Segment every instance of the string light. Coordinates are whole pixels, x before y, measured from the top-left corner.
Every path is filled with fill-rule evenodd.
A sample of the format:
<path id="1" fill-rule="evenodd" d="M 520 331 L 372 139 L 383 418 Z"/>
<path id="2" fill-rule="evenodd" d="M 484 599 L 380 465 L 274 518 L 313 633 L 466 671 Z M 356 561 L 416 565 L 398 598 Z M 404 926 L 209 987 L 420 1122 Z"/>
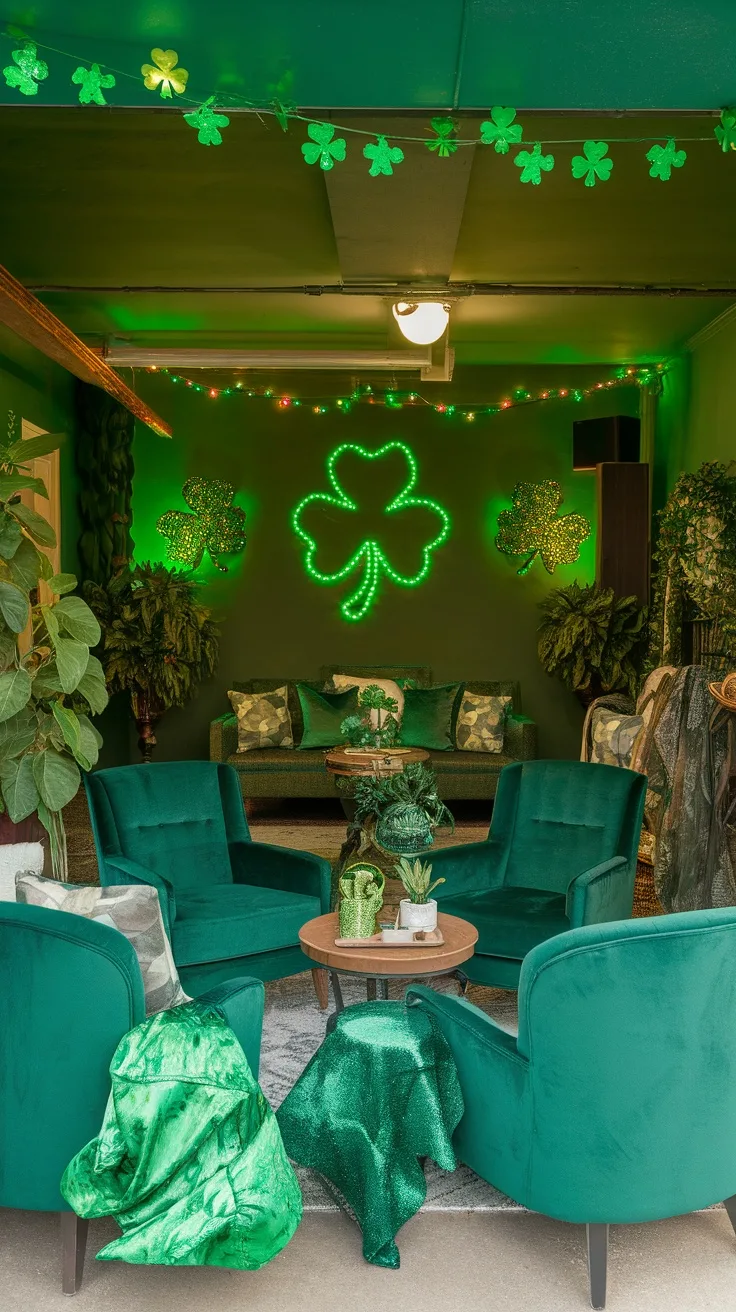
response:
<path id="1" fill-rule="evenodd" d="M 349 414 L 353 404 L 381 405 L 388 409 L 401 409 L 405 404 L 432 409 L 436 414 L 449 418 L 458 417 L 470 422 L 494 416 L 509 409 L 568 398 L 577 404 L 600 391 L 620 386 L 658 387 L 667 368 L 665 362 L 652 365 L 618 367 L 612 376 L 596 382 L 585 388 L 546 388 L 535 394 L 522 387 L 514 388 L 510 396 L 495 404 L 478 403 L 466 405 L 456 405 L 430 399 L 414 391 L 401 391 L 393 387 L 377 394 L 370 385 L 361 385 L 353 389 L 352 394 L 326 397 L 303 398 L 313 414 L 319 416 L 330 412 Z M 184 383 L 187 389 L 206 395 L 210 400 L 237 395 L 271 402 L 282 412 L 298 408 L 303 403 L 297 397 L 275 394 L 272 387 L 247 388 L 242 381 L 220 388 L 208 386 L 159 366 L 149 366 L 147 372 L 166 376 L 173 383 Z"/>
<path id="2" fill-rule="evenodd" d="M 431 564 L 431 553 L 445 541 L 450 534 L 451 522 L 448 513 L 434 500 L 412 495 L 418 479 L 418 464 L 410 448 L 400 441 L 392 441 L 372 452 L 357 444 L 345 442 L 332 451 L 327 461 L 327 476 L 332 493 L 312 493 L 302 499 L 292 512 L 292 528 L 306 546 L 305 565 L 307 573 L 314 581 L 327 585 L 334 585 L 346 579 L 359 568 L 363 571 L 358 586 L 340 603 L 340 612 L 347 621 L 358 622 L 368 613 L 376 597 L 382 575 L 401 587 L 417 587 L 427 578 Z M 384 515 L 413 508 L 429 509 L 439 517 L 440 527 L 435 537 L 422 547 L 422 564 L 415 575 L 403 575 L 392 566 L 380 542 L 373 538 L 363 540 L 342 568 L 331 573 L 322 572 L 315 563 L 318 544 L 302 523 L 301 515 L 308 506 L 318 504 L 351 514 L 359 511 L 359 504 L 342 489 L 336 470 L 339 459 L 348 453 L 370 461 L 378 460 L 392 452 L 401 452 L 407 464 L 408 474 L 403 490 L 384 507 Z"/>

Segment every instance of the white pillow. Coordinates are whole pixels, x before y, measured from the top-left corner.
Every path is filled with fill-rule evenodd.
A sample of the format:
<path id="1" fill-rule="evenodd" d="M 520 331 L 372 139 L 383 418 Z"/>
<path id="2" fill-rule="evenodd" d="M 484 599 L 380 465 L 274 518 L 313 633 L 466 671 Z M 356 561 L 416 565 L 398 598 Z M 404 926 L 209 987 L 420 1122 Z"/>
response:
<path id="1" fill-rule="evenodd" d="M 63 911 L 102 922 L 116 929 L 128 939 L 137 954 L 143 979 L 146 1015 L 169 1009 L 191 1000 L 181 986 L 162 918 L 157 888 L 139 885 L 117 885 L 105 887 L 72 885 L 23 871 L 16 876 L 16 901 Z"/>
<path id="2" fill-rule="evenodd" d="M 357 687 L 360 691 L 369 686 L 377 686 L 398 702 L 398 709 L 394 715 L 400 725 L 404 706 L 404 693 L 396 682 L 389 679 L 362 677 L 344 674 L 332 674 L 331 679 L 332 686 L 338 691 L 346 690 L 352 687 Z M 378 727 L 378 710 L 372 710 L 370 714 L 372 727 Z"/>

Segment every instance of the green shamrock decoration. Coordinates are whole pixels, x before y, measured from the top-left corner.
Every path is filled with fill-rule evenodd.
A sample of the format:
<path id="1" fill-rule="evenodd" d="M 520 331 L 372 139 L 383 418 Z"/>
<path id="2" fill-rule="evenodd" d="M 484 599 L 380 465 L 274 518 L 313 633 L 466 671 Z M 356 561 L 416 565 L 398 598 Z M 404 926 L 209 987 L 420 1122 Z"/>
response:
<path id="1" fill-rule="evenodd" d="M 398 147 L 391 147 L 385 135 L 378 135 L 376 144 L 370 143 L 364 147 L 363 154 L 365 158 L 372 161 L 369 171 L 370 176 L 375 177 L 382 175 L 391 176 L 393 172 L 393 165 L 403 162 L 405 153 Z"/>
<path id="2" fill-rule="evenodd" d="M 23 94 L 28 96 L 38 94 L 38 82 L 47 78 L 49 70 L 45 62 L 37 58 L 37 48 L 34 42 L 26 41 L 21 49 L 12 51 L 12 57 L 14 64 L 4 68 L 3 72 L 7 85 L 12 88 L 16 88 Z"/>
<path id="3" fill-rule="evenodd" d="M 557 482 L 549 480 L 536 484 L 521 482 L 513 489 L 513 509 L 501 512 L 498 519 L 497 549 L 506 554 L 527 556 L 517 573 L 522 576 L 527 573 L 538 554 L 547 572 L 553 574 L 557 565 L 571 563 L 579 559 L 581 543 L 591 534 L 591 524 L 581 515 L 575 513 L 559 516 L 558 511 L 563 499 L 561 487 Z"/>
<path id="4" fill-rule="evenodd" d="M 310 577 L 323 584 L 335 585 L 360 570 L 359 582 L 339 606 L 345 620 L 355 622 L 364 618 L 376 598 L 382 575 L 399 586 L 414 587 L 422 583 L 429 573 L 432 552 L 446 540 L 450 531 L 450 517 L 439 504 L 431 499 L 412 495 L 418 478 L 418 464 L 411 450 L 401 441 L 390 441 L 374 452 L 353 443 L 343 443 L 332 452 L 327 461 L 327 476 L 332 489 L 330 493 L 312 493 L 301 500 L 292 513 L 292 527 L 306 547 L 305 566 Z M 376 524 L 375 534 L 356 543 L 354 515 L 360 510 L 359 503 L 345 492 L 339 480 L 336 467 L 346 453 L 368 461 L 380 460 L 393 452 L 400 452 L 406 465 L 406 475 L 402 489 L 392 498 L 386 497 L 381 516 L 402 515 L 401 522 L 407 536 L 419 527 L 416 510 L 429 511 L 439 519 L 438 533 L 420 548 L 419 567 L 414 574 L 402 574 L 392 566 L 379 540 L 382 529 L 380 521 Z M 317 541 L 303 522 L 304 512 L 314 506 L 323 514 L 326 528 L 340 521 L 346 533 L 348 558 L 343 566 L 331 573 L 319 568 L 316 559 L 319 549 Z"/>
<path id="5" fill-rule="evenodd" d="M 457 151 L 458 144 L 453 135 L 456 131 L 455 121 L 449 117 L 434 117 L 431 121 L 431 126 L 436 135 L 437 140 L 425 142 L 428 149 L 442 158 L 448 157 Z"/>
<path id="6" fill-rule="evenodd" d="M 182 496 L 194 514 L 175 511 L 167 511 L 157 521 L 157 530 L 168 539 L 167 554 L 169 559 L 183 563 L 195 569 L 199 566 L 206 548 L 217 569 L 227 573 L 227 567 L 219 562 L 220 554 L 241 552 L 246 544 L 244 511 L 231 504 L 236 489 L 228 482 L 192 477 L 182 487 Z"/>
<path id="7" fill-rule="evenodd" d="M 583 155 L 575 155 L 572 160 L 572 176 L 577 179 L 584 178 L 586 187 L 591 187 L 595 185 L 597 179 L 604 181 L 609 180 L 613 165 L 613 159 L 606 158 L 609 148 L 607 143 L 588 140 L 583 145 Z"/>
<path id="8" fill-rule="evenodd" d="M 80 104 L 96 104 L 102 106 L 108 104 L 103 93 L 103 89 L 109 89 L 115 86 L 115 77 L 111 74 L 102 74 L 98 63 L 93 63 L 90 69 L 80 65 L 71 76 L 72 83 L 80 87 L 78 98 Z"/>
<path id="9" fill-rule="evenodd" d="M 508 153 L 510 144 L 516 144 L 522 140 L 522 124 L 512 122 L 516 116 L 516 109 L 496 106 L 491 109 L 491 121 L 487 120 L 481 123 L 481 144 L 493 144 L 496 152 L 504 154 Z"/>
<path id="10" fill-rule="evenodd" d="M 730 149 L 736 151 L 736 107 L 727 107 L 722 110 L 720 118 L 720 124 L 715 127 L 714 133 L 724 153 Z"/>
<path id="11" fill-rule="evenodd" d="M 211 97 L 195 110 L 184 114 L 184 118 L 188 125 L 198 130 L 198 142 L 204 145 L 218 145 L 222 143 L 222 136 L 219 129 L 228 126 L 230 121 L 228 116 L 213 110 L 214 97 Z"/>
<path id="12" fill-rule="evenodd" d="M 672 168 L 681 168 L 687 157 L 685 149 L 677 150 L 674 139 L 670 138 L 664 147 L 658 144 L 651 147 L 646 156 L 651 165 L 649 173 L 652 178 L 658 178 L 663 181 L 670 180 Z"/>
<path id="13" fill-rule="evenodd" d="M 523 150 L 514 157 L 514 163 L 522 170 L 519 180 L 523 183 L 541 184 L 541 171 L 550 172 L 554 166 L 554 158 L 552 154 L 543 155 L 541 145 L 538 141 L 534 146 L 532 151 Z"/>
<path id="14" fill-rule="evenodd" d="M 340 162 L 344 161 L 346 154 L 346 143 L 344 138 L 334 138 L 335 128 L 332 124 L 318 123 L 309 123 L 307 130 L 311 141 L 302 144 L 301 150 L 306 163 L 312 165 L 318 162 L 322 170 L 332 170 L 336 161 Z"/>

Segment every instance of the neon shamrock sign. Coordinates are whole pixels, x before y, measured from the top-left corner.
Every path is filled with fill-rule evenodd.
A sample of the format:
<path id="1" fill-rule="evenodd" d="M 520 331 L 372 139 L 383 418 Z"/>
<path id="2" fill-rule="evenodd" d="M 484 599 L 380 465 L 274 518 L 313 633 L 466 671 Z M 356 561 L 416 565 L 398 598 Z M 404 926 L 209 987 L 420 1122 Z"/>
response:
<path id="1" fill-rule="evenodd" d="M 314 492 L 302 499 L 291 514 L 294 531 L 305 545 L 305 568 L 312 579 L 327 585 L 335 585 L 360 571 L 358 583 L 340 605 L 340 612 L 347 621 L 357 622 L 365 617 L 376 599 L 382 576 L 401 587 L 416 587 L 426 579 L 430 569 L 432 552 L 446 541 L 450 531 L 450 516 L 435 500 L 413 495 L 418 479 L 418 464 L 410 448 L 400 441 L 391 441 L 373 452 L 351 442 L 340 444 L 327 459 L 327 476 L 332 492 Z M 372 519 L 370 535 L 362 537 L 360 497 L 348 495 L 340 481 L 336 468 L 347 455 L 369 462 L 387 460 L 395 477 L 397 465 L 396 454 L 404 465 L 403 484 L 395 495 L 386 494 L 379 512 Z M 318 520 L 320 512 L 343 536 L 345 562 L 338 568 L 330 572 L 316 564 L 321 551 L 312 520 Z M 395 526 L 399 515 L 403 538 L 418 554 L 418 567 L 412 573 L 402 573 L 394 567 L 381 540 L 390 520 Z M 437 522 L 435 530 L 427 540 L 427 511 Z M 305 518 L 311 522 L 308 529 Z"/>

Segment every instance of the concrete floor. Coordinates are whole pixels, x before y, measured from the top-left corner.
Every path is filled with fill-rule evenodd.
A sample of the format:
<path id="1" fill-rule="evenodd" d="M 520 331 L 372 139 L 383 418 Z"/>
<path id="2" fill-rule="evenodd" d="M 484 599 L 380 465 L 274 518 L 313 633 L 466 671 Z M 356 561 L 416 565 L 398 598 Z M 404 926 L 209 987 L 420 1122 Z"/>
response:
<path id="1" fill-rule="evenodd" d="M 290 1245 L 267 1268 L 251 1274 L 212 1268 L 139 1267 L 93 1261 L 93 1254 L 118 1231 L 112 1221 L 92 1222 L 84 1282 L 73 1303 L 60 1292 L 57 1218 L 53 1215 L 0 1211 L 0 1307 L 3 1312 L 169 1312 L 341 1312 L 394 1312 L 398 1307 L 428 1312 L 583 1312 L 588 1307 L 584 1230 L 528 1213 L 420 1213 L 400 1233 L 401 1269 L 395 1272 L 368 1266 L 362 1259 L 359 1232 L 344 1215 L 308 1214 Z M 658 1223 L 611 1229 L 608 1312 L 728 1312 L 736 1307 L 736 1239 L 724 1211 L 716 1210 Z"/>

